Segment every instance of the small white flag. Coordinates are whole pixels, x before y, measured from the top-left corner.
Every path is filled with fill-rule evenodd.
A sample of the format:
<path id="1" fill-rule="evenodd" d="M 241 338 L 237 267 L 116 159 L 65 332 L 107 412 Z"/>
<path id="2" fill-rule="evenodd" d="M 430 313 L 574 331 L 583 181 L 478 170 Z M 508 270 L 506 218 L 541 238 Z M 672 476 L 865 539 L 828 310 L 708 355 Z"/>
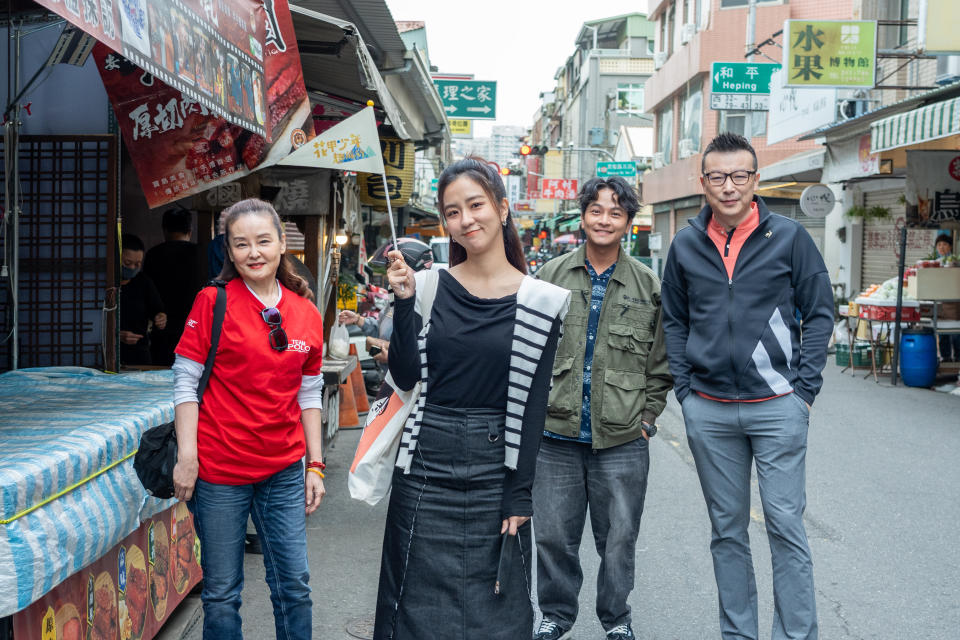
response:
<path id="1" fill-rule="evenodd" d="M 349 171 L 383 174 L 384 170 L 381 148 L 373 108 L 366 107 L 357 113 L 313 138 L 278 163 L 280 165 L 339 169 Z"/>

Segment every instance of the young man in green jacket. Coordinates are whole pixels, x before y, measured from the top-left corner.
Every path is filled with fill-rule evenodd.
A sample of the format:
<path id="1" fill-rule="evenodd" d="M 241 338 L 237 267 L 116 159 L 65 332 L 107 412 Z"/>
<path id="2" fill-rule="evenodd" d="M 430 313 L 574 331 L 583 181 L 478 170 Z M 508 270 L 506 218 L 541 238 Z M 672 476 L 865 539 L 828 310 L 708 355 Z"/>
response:
<path id="1" fill-rule="evenodd" d="M 634 559 L 649 466 L 648 440 L 656 433 L 655 420 L 664 408 L 672 381 L 667 364 L 660 312 L 660 284 L 654 272 L 622 251 L 620 243 L 640 205 L 635 190 L 620 177 L 590 179 L 578 195 L 586 243 L 577 250 L 548 262 L 537 277 L 573 291 L 554 365 L 553 383 L 533 491 L 534 527 L 538 558 L 538 597 L 543 619 L 533 640 L 558 640 L 566 637 L 576 618 L 582 575 L 578 553 L 588 505 L 597 549 L 601 556 L 596 611 L 609 640 L 633 640 L 631 610 L 626 600 L 634 585 Z"/>

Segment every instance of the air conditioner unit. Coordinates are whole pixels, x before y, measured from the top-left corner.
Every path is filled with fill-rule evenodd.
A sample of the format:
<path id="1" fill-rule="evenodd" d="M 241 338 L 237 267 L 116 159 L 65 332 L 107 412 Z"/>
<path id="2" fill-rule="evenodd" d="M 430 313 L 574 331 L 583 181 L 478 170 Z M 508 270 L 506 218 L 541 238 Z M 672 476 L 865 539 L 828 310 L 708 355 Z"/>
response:
<path id="1" fill-rule="evenodd" d="M 655 152 L 653 155 L 653 160 L 652 164 L 654 169 L 662 169 L 664 166 L 664 155 L 662 151 L 660 152 Z"/>
<path id="2" fill-rule="evenodd" d="M 653 61 L 654 59 L 654 69 L 660 69 L 664 65 L 668 57 L 667 52 L 659 52 L 654 54 Z"/>
<path id="3" fill-rule="evenodd" d="M 681 26 L 680 39 L 681 44 L 685 44 L 692 39 L 696 32 L 696 23 L 688 23 Z"/>
<path id="4" fill-rule="evenodd" d="M 696 145 L 692 139 L 680 139 L 678 145 L 678 154 L 679 158 L 686 158 L 696 154 Z"/>
<path id="5" fill-rule="evenodd" d="M 941 85 L 951 84 L 956 81 L 960 80 L 960 56 L 955 55 L 949 56 L 938 56 L 936 63 L 936 84 Z"/>

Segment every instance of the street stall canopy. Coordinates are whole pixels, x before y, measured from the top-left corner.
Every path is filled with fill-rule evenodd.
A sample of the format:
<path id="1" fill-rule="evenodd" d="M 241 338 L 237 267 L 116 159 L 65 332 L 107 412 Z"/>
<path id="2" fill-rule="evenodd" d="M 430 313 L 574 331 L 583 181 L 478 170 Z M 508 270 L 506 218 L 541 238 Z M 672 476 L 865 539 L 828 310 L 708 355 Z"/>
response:
<path id="1" fill-rule="evenodd" d="M 872 123 L 871 153 L 874 153 L 930 141 L 960 133 L 960 96 L 951 99 L 927 105 L 908 112 L 891 116 Z"/>
<path id="2" fill-rule="evenodd" d="M 315 120 L 330 117 L 339 120 L 356 112 L 364 106 L 368 100 L 373 100 L 379 113 L 386 116 L 386 121 L 400 139 L 410 139 L 405 118 L 389 91 L 359 31 L 352 23 L 296 5 L 289 5 L 300 51 L 305 83 L 312 100 L 316 105 L 314 109 Z"/>

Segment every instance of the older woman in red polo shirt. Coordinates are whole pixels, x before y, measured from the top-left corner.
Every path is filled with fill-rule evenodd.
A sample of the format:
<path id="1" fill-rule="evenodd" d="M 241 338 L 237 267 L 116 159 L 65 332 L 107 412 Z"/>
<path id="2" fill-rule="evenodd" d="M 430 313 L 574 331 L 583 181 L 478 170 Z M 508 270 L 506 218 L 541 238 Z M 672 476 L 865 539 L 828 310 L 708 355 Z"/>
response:
<path id="1" fill-rule="evenodd" d="M 325 492 L 321 449 L 322 319 L 304 280 L 297 276 L 285 257 L 285 236 L 278 216 L 270 203 L 248 198 L 223 211 L 227 260 L 219 277 L 226 281 L 227 307 L 216 357 L 202 404 L 197 403 L 196 389 L 210 345 L 211 326 L 216 294 L 214 286 L 198 293 L 176 352 L 175 373 L 178 462 L 174 470 L 175 495 L 190 506 L 202 547 L 204 640 L 242 639 L 240 614 L 245 532 L 248 516 L 252 516 L 262 544 L 278 639 L 299 640 L 311 638 L 311 605 L 306 545 L 305 516 L 316 510 Z"/>

